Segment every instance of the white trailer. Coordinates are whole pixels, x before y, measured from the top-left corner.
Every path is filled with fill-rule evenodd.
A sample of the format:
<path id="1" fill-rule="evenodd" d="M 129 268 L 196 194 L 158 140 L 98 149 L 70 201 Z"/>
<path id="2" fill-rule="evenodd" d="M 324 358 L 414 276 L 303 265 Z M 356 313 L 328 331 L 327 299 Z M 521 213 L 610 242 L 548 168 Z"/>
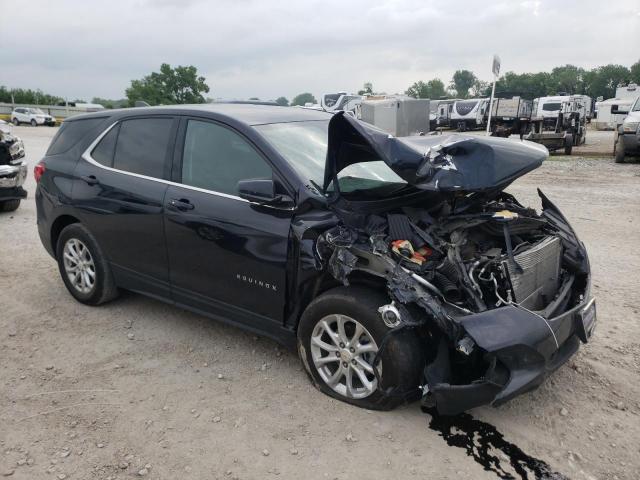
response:
<path id="1" fill-rule="evenodd" d="M 611 106 L 618 105 L 620 110 L 628 110 L 640 94 L 640 89 L 636 83 L 631 83 L 626 86 L 617 86 L 615 97 L 602 101 L 596 103 L 596 108 L 597 114 L 595 120 L 596 129 L 601 130 L 614 130 L 617 124 L 621 123 L 623 116 L 611 114 Z"/>
<path id="2" fill-rule="evenodd" d="M 360 119 L 365 122 L 373 125 L 397 137 L 425 134 L 429 131 L 429 115 L 430 109 L 429 105 L 430 99 L 417 99 L 409 97 L 394 97 L 376 100 L 364 100 L 360 105 Z"/>
<path id="3" fill-rule="evenodd" d="M 484 128 L 486 124 L 489 105 L 489 98 L 478 98 L 474 99 L 458 100 L 453 103 L 450 118 L 450 126 L 458 129 L 458 131 L 464 131 Z"/>

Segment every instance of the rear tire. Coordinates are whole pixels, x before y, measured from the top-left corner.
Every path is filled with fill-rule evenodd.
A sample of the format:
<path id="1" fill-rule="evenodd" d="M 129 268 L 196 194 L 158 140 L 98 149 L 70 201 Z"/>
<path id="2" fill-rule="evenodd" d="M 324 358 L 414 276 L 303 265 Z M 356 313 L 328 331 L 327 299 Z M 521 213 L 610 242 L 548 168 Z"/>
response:
<path id="1" fill-rule="evenodd" d="M 625 152 L 623 138 L 619 135 L 614 149 L 614 159 L 615 163 L 624 163 L 625 161 Z"/>
<path id="2" fill-rule="evenodd" d="M 93 235 L 82 225 L 77 223 L 66 226 L 59 235 L 56 247 L 56 256 L 61 276 L 66 287 L 73 297 L 80 302 L 89 305 L 98 305 L 114 299 L 118 293 L 109 264 Z"/>
<path id="3" fill-rule="evenodd" d="M 12 200 L 7 200 L 0 202 L 0 212 L 11 212 L 17 210 L 20 204 L 21 200 L 19 199 L 14 199 Z"/>
<path id="4" fill-rule="evenodd" d="M 418 399 L 420 395 L 419 386 L 425 363 L 424 348 L 415 331 L 408 329 L 400 330 L 388 339 L 377 366 L 373 367 L 372 362 L 385 336 L 391 329 L 385 325 L 378 310 L 380 306 L 390 303 L 389 297 L 381 292 L 357 286 L 333 288 L 313 300 L 302 315 L 298 328 L 298 352 L 308 374 L 317 388 L 324 393 L 339 400 L 364 408 L 378 410 L 390 410 L 403 403 Z M 338 326 L 339 318 L 343 320 L 342 336 Z M 332 335 L 327 334 L 326 325 L 332 329 Z M 372 369 L 377 368 L 379 373 L 377 379 Z M 331 378 L 338 377 L 337 381 L 330 382 Z M 360 327 L 362 333 L 355 338 Z"/>

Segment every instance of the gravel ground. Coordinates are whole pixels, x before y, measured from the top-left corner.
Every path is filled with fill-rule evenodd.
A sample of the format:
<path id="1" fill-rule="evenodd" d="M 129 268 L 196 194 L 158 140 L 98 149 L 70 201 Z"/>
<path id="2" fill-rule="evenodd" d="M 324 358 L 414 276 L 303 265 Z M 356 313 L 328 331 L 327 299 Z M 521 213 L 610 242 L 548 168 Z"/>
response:
<path id="1" fill-rule="evenodd" d="M 40 244 L 35 225 L 34 182 L 31 174 L 26 186 L 30 196 L 15 213 L 0 216 L 0 474 L 19 479 L 233 478 L 252 479 L 272 478 L 347 479 L 371 478 L 496 479 L 460 447 L 449 446 L 437 431 L 429 429 L 430 416 L 421 412 L 416 403 L 387 413 L 365 411 L 334 401 L 313 389 L 294 353 L 280 349 L 275 343 L 141 296 L 126 293 L 110 304 L 95 308 L 76 303 L 63 287 L 55 264 Z M 534 190 L 539 185 L 562 209 L 590 250 L 600 320 L 594 337 L 569 364 L 557 371 L 541 388 L 498 408 L 477 408 L 470 414 L 496 427 L 506 440 L 572 479 L 636 479 L 640 477 L 640 293 L 640 164 L 615 165 L 612 160 L 555 156 L 536 171 L 519 180 L 510 188 L 525 204 L 540 205 Z M 20 127 L 14 131 L 24 139 L 30 168 L 40 159 L 56 129 Z M 508 455 L 496 450 L 495 455 L 508 465 Z M 481 435 L 470 439 L 476 446 L 482 443 Z"/>

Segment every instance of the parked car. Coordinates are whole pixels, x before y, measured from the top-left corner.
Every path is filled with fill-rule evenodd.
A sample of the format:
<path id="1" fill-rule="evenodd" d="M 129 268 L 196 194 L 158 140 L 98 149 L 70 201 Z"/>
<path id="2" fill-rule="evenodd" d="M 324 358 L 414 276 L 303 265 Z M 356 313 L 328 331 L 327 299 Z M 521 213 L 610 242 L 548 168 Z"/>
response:
<path id="1" fill-rule="evenodd" d="M 625 158 L 629 156 L 640 156 L 640 97 L 638 97 L 628 110 L 620 108 L 618 105 L 614 105 L 611 110 L 612 114 L 627 114 L 620 125 L 616 125 L 614 145 L 614 155 L 616 164 L 625 162 Z"/>
<path id="2" fill-rule="evenodd" d="M 138 292 L 273 338 L 296 349 L 314 385 L 330 396 L 365 408 L 386 409 L 422 397 L 424 403 L 450 415 L 482 404 L 498 404 L 538 386 L 549 373 L 564 364 L 590 336 L 596 321 L 586 249 L 561 213 L 541 191 L 542 212 L 524 206 L 503 190 L 518 177 L 539 167 L 549 152 L 539 145 L 497 138 L 460 135 L 397 138 L 345 114 L 286 107 L 210 104 L 118 110 L 72 117 L 64 122 L 35 171 L 38 232 L 45 248 L 57 260 L 62 280 L 72 296 L 80 302 L 95 306 L 116 298 L 119 288 Z"/>
<path id="3" fill-rule="evenodd" d="M 50 115 L 44 113 L 40 108 L 24 107 L 16 107 L 11 114 L 12 123 L 17 126 L 23 123 L 27 123 L 33 126 L 43 125 L 54 126 L 55 124 L 55 118 Z"/>
<path id="4" fill-rule="evenodd" d="M 22 187 L 27 175 L 27 167 L 26 163 L 23 159 L 25 155 L 23 144 L 21 140 L 13 135 L 9 124 L 0 119 L 0 212 L 5 212 L 14 211 L 19 207 L 21 200 L 27 196 L 27 192 Z"/>

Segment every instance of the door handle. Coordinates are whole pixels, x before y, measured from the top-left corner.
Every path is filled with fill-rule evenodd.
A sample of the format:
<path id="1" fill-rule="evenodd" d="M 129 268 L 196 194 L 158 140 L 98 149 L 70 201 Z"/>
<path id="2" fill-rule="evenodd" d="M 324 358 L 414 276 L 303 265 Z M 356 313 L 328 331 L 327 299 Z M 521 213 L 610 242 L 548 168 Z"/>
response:
<path id="1" fill-rule="evenodd" d="M 193 210 L 196 207 L 187 199 L 172 199 L 169 201 L 169 205 L 174 208 L 181 211 Z"/>
<path id="2" fill-rule="evenodd" d="M 89 185 L 92 186 L 98 184 L 99 184 L 99 180 L 93 175 L 88 175 L 90 176 L 81 176 L 80 178 Z"/>

